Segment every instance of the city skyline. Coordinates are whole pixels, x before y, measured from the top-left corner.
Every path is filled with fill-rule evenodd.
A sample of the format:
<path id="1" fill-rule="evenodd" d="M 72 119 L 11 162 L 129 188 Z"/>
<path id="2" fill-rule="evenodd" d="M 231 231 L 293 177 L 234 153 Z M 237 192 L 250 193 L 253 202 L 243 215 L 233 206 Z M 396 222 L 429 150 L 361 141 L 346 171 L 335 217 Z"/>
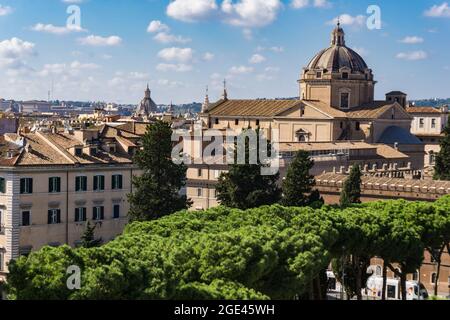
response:
<path id="1" fill-rule="evenodd" d="M 152 98 L 159 104 L 201 102 L 208 84 L 211 100 L 219 99 L 223 78 L 227 79 L 230 98 L 269 98 L 298 96 L 298 76 L 313 55 L 328 45 L 326 41 L 338 17 L 346 33 L 347 45 L 362 55 L 374 72 L 377 98 L 392 90 L 405 91 L 411 99 L 448 97 L 446 85 L 450 79 L 450 65 L 447 52 L 450 48 L 446 33 L 450 27 L 450 5 L 443 0 L 403 1 L 387 1 L 350 3 L 342 0 L 315 0 L 271 1 L 253 0 L 231 1 L 202 0 L 150 1 L 53 0 L 36 2 L 24 0 L 1 0 L 0 5 L 0 69 L 3 75 L 0 81 L 0 98 L 21 100 L 34 99 L 46 100 L 49 90 L 53 89 L 52 98 L 62 100 L 101 100 L 120 103 L 138 103 L 148 82 L 152 90 Z M 381 29 L 369 30 L 366 23 L 370 16 L 366 9 L 374 3 L 381 9 Z M 75 13 L 66 11 L 71 4 L 80 8 L 81 24 L 70 27 L 66 22 Z"/>

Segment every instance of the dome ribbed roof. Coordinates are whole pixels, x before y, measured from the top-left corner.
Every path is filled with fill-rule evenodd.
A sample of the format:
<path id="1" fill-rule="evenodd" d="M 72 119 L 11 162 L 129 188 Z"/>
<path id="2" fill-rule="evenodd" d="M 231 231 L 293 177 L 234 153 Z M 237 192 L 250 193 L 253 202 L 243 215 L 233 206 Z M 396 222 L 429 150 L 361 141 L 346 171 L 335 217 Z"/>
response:
<path id="1" fill-rule="evenodd" d="M 332 39 L 330 47 L 319 52 L 311 61 L 308 65 L 307 69 L 311 70 L 318 69 L 326 69 L 333 72 L 339 72 L 340 68 L 346 67 L 350 68 L 352 72 L 359 72 L 364 73 L 368 68 L 367 64 L 361 56 L 353 50 L 349 48 L 345 45 L 345 40 L 344 38 L 345 34 L 342 28 L 338 24 L 338 27 L 332 31 Z"/>

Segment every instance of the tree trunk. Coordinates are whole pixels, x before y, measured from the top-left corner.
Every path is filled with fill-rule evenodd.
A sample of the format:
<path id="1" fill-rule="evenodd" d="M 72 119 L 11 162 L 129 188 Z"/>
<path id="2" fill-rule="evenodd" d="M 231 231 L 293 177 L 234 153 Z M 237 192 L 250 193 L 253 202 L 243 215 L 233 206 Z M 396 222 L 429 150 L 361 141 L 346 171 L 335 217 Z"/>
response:
<path id="1" fill-rule="evenodd" d="M 401 287 L 401 296 L 403 301 L 407 300 L 407 294 L 406 296 L 407 291 L 406 286 L 406 280 L 407 276 L 405 272 L 404 273 L 402 269 L 401 275 L 400 273 Z"/>
<path id="2" fill-rule="evenodd" d="M 322 297 L 322 292 L 321 288 L 320 277 L 317 277 L 315 280 L 315 287 L 316 293 L 315 297 L 317 301 L 318 299 L 319 301 L 323 300 Z"/>
<path id="3" fill-rule="evenodd" d="M 361 262 L 359 257 L 355 257 L 355 264 L 357 269 L 356 280 L 355 287 L 356 285 L 356 290 L 357 300 L 362 300 L 362 280 L 362 270 Z"/>
<path id="4" fill-rule="evenodd" d="M 434 288 L 434 296 L 438 296 L 439 280 L 441 268 L 443 251 L 445 250 L 446 245 L 443 245 L 440 249 L 437 259 L 436 258 L 437 263 L 437 267 L 435 283 Z"/>
<path id="5" fill-rule="evenodd" d="M 382 291 L 382 295 L 381 299 L 384 300 L 386 300 L 386 296 L 387 280 L 387 264 L 384 260 L 383 265 L 383 273 L 382 277 L 383 277 Z"/>

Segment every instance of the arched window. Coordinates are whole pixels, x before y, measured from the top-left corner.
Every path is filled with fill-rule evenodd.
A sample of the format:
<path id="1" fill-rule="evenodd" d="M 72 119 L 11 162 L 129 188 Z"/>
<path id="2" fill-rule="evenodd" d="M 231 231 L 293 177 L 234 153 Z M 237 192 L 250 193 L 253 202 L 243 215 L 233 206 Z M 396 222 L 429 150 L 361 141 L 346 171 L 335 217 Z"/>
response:
<path id="1" fill-rule="evenodd" d="M 437 276 L 435 272 L 434 271 L 431 275 L 431 284 L 436 284 Z"/>
<path id="2" fill-rule="evenodd" d="M 309 140 L 310 134 L 304 130 L 302 129 L 301 129 L 296 132 L 297 141 L 300 142 L 308 142 Z"/>

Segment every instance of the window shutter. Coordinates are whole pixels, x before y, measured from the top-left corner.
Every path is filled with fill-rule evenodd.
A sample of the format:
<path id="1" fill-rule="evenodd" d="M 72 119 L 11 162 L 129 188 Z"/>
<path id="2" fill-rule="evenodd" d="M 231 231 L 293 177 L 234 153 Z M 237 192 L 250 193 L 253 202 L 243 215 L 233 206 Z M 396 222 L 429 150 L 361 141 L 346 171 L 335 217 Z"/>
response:
<path id="1" fill-rule="evenodd" d="M 48 210 L 48 224 L 52 224 L 52 211 L 50 210 Z"/>
<path id="2" fill-rule="evenodd" d="M 56 189 L 57 192 L 61 192 L 61 178 L 57 178 L 57 191 Z"/>
<path id="3" fill-rule="evenodd" d="M 54 191 L 53 188 L 53 181 L 54 183 L 53 179 L 54 180 L 53 178 L 49 178 L 48 192 L 51 193 Z"/>
<path id="4" fill-rule="evenodd" d="M 80 210 L 81 209 L 77 208 L 75 210 L 75 222 L 77 222 L 81 221 L 80 216 Z"/>
<path id="5" fill-rule="evenodd" d="M 61 210 L 58 209 L 57 212 L 57 222 L 58 224 L 61 223 Z"/>
<path id="6" fill-rule="evenodd" d="M 31 177 L 29 180 L 29 193 L 32 194 L 33 192 L 33 180 Z"/>
<path id="7" fill-rule="evenodd" d="M 101 176 L 101 190 L 104 190 L 105 188 L 105 177 L 103 176 Z"/>
<path id="8" fill-rule="evenodd" d="M 22 194 L 26 191 L 24 190 L 25 188 L 25 181 L 26 180 L 22 179 L 20 181 L 20 193 Z"/>
<path id="9" fill-rule="evenodd" d="M 5 188 L 6 190 L 5 185 L 5 180 L 4 178 L 0 178 L 0 193 L 5 193 Z"/>
<path id="10" fill-rule="evenodd" d="M 123 176 L 121 175 L 119 175 L 119 189 L 122 189 L 123 187 Z"/>
<path id="11" fill-rule="evenodd" d="M 98 176 L 94 176 L 94 190 L 98 190 Z"/>
<path id="12" fill-rule="evenodd" d="M 104 220 L 104 209 L 103 205 L 100 209 L 101 215 L 100 220 Z"/>

